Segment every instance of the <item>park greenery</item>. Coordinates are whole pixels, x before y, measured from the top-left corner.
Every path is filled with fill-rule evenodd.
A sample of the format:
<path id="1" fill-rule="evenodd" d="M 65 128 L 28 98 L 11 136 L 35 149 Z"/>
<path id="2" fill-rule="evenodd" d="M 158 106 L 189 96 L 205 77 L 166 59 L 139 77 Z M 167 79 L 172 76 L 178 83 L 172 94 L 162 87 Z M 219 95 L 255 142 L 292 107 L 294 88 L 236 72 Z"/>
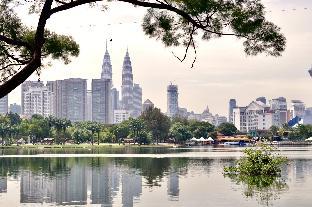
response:
<path id="1" fill-rule="evenodd" d="M 52 60 L 60 60 L 66 64 L 70 62 L 71 58 L 79 55 L 79 45 L 73 37 L 55 33 L 46 28 L 47 22 L 53 23 L 53 17 L 62 12 L 66 12 L 70 15 L 69 10 L 82 5 L 90 5 L 93 9 L 100 8 L 107 9 L 112 2 L 128 3 L 136 7 L 143 7 L 147 9 L 142 24 L 143 30 L 147 36 L 162 41 L 165 46 L 185 46 L 185 56 L 178 58 L 183 63 L 189 51 L 193 50 L 195 55 L 192 67 L 196 59 L 196 48 L 200 39 L 207 40 L 224 36 L 232 36 L 242 40 L 244 50 L 247 55 L 255 55 L 262 53 L 273 56 L 280 56 L 286 47 L 286 40 L 279 27 L 266 19 L 265 7 L 261 0 L 244 0 L 234 1 L 212 0 L 91 0 L 1 0 L 0 6 L 0 98 L 5 96 L 26 80 L 29 76 L 36 72 L 39 76 L 41 70 Z M 33 27 L 26 26 L 24 17 L 19 14 L 19 10 L 27 10 L 38 18 L 37 25 Z"/>

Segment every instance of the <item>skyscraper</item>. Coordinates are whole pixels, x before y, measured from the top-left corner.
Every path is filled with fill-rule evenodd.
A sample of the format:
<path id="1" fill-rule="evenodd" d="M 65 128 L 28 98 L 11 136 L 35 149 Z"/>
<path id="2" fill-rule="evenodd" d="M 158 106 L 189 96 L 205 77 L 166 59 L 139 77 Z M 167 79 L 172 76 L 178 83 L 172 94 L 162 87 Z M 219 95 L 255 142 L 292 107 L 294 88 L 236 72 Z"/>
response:
<path id="1" fill-rule="evenodd" d="M 111 80 L 109 79 L 92 79 L 92 121 L 102 122 L 103 123 L 107 124 L 112 123 L 112 118 L 111 97 Z"/>
<path id="2" fill-rule="evenodd" d="M 139 84 L 134 84 L 133 89 L 133 111 L 132 116 L 135 117 L 139 117 L 141 115 L 142 111 L 142 89 Z"/>
<path id="3" fill-rule="evenodd" d="M 106 44 L 106 49 L 103 60 L 101 76 L 101 79 L 107 79 L 112 80 L 112 67 L 109 53 L 107 47 L 107 41 Z"/>
<path id="4" fill-rule="evenodd" d="M 92 90 L 87 90 L 87 94 L 86 105 L 86 121 L 92 121 Z"/>
<path id="5" fill-rule="evenodd" d="M 0 114 L 4 114 L 8 113 L 8 95 L 6 95 L 6 96 L 0 99 Z"/>
<path id="6" fill-rule="evenodd" d="M 74 78 L 70 78 L 72 79 L 58 80 L 53 83 L 57 85 L 53 86 L 55 89 L 55 96 L 56 108 L 55 113 L 57 118 L 66 118 L 74 122 L 81 121 L 85 121 L 85 112 L 86 108 L 85 106 L 86 102 L 87 90 L 87 83 L 86 79 Z"/>
<path id="7" fill-rule="evenodd" d="M 238 106 L 236 104 L 236 99 L 230 99 L 229 104 L 229 116 L 228 120 L 230 123 L 234 123 L 233 120 L 233 109 Z"/>
<path id="8" fill-rule="evenodd" d="M 173 117 L 178 115 L 179 110 L 178 101 L 178 86 L 171 83 L 167 88 L 167 114 L 169 117 Z"/>
<path id="9" fill-rule="evenodd" d="M 280 98 L 276 98 L 269 101 L 271 110 L 276 111 L 279 117 L 279 124 L 277 126 L 281 127 L 283 124 L 287 123 L 287 103 L 286 98 L 282 97 L 278 97 Z"/>
<path id="10" fill-rule="evenodd" d="M 16 104 L 15 102 L 14 104 L 10 104 L 9 110 L 11 113 L 15 113 L 20 115 L 21 113 L 21 105 Z"/>
<path id="11" fill-rule="evenodd" d="M 122 96 L 122 108 L 125 110 L 132 111 L 133 109 L 133 78 L 131 61 L 129 55 L 128 48 L 123 62 L 122 75 L 122 84 L 121 88 Z"/>
<path id="12" fill-rule="evenodd" d="M 143 103 L 142 110 L 143 108 L 143 112 L 150 108 L 154 108 L 154 104 L 148 99 Z"/>

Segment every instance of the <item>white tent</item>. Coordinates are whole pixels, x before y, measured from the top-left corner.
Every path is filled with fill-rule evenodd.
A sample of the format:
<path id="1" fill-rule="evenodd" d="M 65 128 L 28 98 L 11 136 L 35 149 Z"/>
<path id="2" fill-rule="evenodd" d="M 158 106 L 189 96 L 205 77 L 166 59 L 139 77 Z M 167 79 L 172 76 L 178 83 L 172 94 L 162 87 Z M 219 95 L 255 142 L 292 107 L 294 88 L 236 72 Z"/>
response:
<path id="1" fill-rule="evenodd" d="M 199 141 L 194 137 L 190 139 L 192 140 L 190 141 Z"/>
<path id="2" fill-rule="evenodd" d="M 203 142 L 204 141 L 208 141 L 202 137 L 198 140 Z"/>
<path id="3" fill-rule="evenodd" d="M 307 141 L 312 141 L 312 137 L 311 137 L 307 139 L 304 140 Z"/>
<path id="4" fill-rule="evenodd" d="M 214 141 L 213 138 L 209 137 L 208 139 L 207 137 L 207 141 Z"/>

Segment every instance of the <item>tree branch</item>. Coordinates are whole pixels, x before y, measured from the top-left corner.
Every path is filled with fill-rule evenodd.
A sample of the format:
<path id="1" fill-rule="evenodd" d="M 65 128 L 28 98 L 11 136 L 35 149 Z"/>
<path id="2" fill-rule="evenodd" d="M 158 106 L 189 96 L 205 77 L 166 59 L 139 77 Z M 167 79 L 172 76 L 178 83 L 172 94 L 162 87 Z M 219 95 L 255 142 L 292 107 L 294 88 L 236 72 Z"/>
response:
<path id="1" fill-rule="evenodd" d="M 23 47 L 27 47 L 25 48 L 31 49 L 31 46 L 27 43 L 23 41 L 9 38 L 3 35 L 0 35 L 0 41 L 2 41 L 10 45 L 18 46 Z"/>

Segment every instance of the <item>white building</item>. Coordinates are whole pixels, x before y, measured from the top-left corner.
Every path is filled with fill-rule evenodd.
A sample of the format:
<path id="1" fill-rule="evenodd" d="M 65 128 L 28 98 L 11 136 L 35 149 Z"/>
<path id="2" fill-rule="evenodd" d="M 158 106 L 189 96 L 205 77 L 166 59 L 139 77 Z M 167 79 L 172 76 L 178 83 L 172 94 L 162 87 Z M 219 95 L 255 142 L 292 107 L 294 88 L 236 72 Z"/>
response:
<path id="1" fill-rule="evenodd" d="M 31 87 L 32 86 L 28 87 L 28 90 L 23 91 L 23 101 L 24 111 L 23 109 L 24 114 L 23 115 L 30 117 L 35 114 L 41 115 L 45 117 L 49 116 L 49 115 L 53 114 L 53 96 L 52 92 L 48 90 L 48 88 L 44 86 L 40 86 L 36 87 L 37 86 Z"/>
<path id="2" fill-rule="evenodd" d="M 270 110 L 270 107 L 258 101 L 254 101 L 251 103 L 246 107 L 237 107 L 233 109 L 233 121 L 236 128 L 242 132 L 248 132 L 256 130 L 268 130 L 271 126 L 275 125 L 275 126 L 279 124 L 279 114 L 274 111 Z"/>
<path id="3" fill-rule="evenodd" d="M 114 110 L 114 124 L 118 124 L 124 121 L 129 119 L 131 114 L 130 111 L 124 110 Z"/>
<path id="4" fill-rule="evenodd" d="M 283 124 L 287 123 L 287 103 L 286 98 L 282 97 L 278 97 L 280 98 L 276 98 L 269 101 L 271 110 L 275 111 L 279 116 L 279 122 L 277 126 L 281 127 Z"/>

